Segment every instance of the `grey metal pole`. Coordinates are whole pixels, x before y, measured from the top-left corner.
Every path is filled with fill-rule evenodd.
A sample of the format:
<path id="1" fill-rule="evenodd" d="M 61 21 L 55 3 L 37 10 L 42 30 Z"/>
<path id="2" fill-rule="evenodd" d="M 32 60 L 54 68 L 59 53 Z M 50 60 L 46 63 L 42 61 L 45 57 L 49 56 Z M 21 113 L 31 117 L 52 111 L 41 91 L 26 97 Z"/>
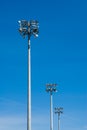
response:
<path id="1" fill-rule="evenodd" d="M 60 130 L 60 114 L 58 112 L 58 130 Z"/>
<path id="2" fill-rule="evenodd" d="M 55 114 L 58 114 L 58 130 L 60 130 L 60 114 L 64 113 L 63 112 L 63 108 L 61 107 L 57 108 L 55 108 Z"/>
<path id="3" fill-rule="evenodd" d="M 46 84 L 46 91 L 50 93 L 50 130 L 53 130 L 53 101 L 52 96 L 53 92 L 56 92 L 56 88 L 57 84 L 48 84 L 50 83 Z"/>
<path id="4" fill-rule="evenodd" d="M 53 130 L 53 103 L 52 96 L 52 92 L 50 92 L 50 130 Z"/>
<path id="5" fill-rule="evenodd" d="M 19 30 L 19 31 L 23 38 L 26 38 L 24 37 L 28 36 L 28 85 L 27 100 L 27 130 L 31 130 L 31 55 L 30 42 L 30 38 L 33 34 L 35 37 L 38 37 L 39 30 L 38 27 L 39 29 L 38 25 L 38 21 L 34 20 L 29 21 L 23 20 L 19 21 L 21 20 L 18 21 L 20 27 Z"/>
<path id="6" fill-rule="evenodd" d="M 31 55 L 30 42 L 30 37 L 28 35 L 28 97 L 27 110 L 27 130 L 31 130 Z"/>

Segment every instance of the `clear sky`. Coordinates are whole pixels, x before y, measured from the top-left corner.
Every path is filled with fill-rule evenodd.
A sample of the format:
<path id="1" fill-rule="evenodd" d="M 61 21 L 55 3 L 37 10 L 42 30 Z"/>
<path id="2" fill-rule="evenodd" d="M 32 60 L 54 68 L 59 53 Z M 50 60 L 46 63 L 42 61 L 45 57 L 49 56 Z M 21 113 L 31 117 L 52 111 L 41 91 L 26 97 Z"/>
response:
<path id="1" fill-rule="evenodd" d="M 23 39 L 20 35 L 18 31 L 19 27 L 17 21 L 22 19 L 29 20 L 35 19 L 39 21 L 39 36 L 36 40 L 33 36 L 31 39 L 31 46 L 32 78 L 32 130 L 50 130 L 49 110 L 50 106 L 49 94 L 45 92 L 45 83 L 57 83 L 58 92 L 53 95 L 54 107 L 64 107 L 64 112 L 61 116 L 61 130 L 87 130 L 87 68 L 87 1 L 85 0 L 32 0 L 1 0 L 0 3 L 0 130 L 26 130 L 27 122 L 26 118 L 27 114 L 27 38 Z M 54 114 L 54 130 L 57 130 L 57 115 Z"/>

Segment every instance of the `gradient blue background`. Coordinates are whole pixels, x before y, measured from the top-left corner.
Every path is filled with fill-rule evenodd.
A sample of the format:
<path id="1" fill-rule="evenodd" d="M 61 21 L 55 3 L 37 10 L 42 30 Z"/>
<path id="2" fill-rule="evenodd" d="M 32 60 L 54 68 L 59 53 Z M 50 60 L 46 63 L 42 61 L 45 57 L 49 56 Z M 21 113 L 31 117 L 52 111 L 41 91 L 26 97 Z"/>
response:
<path id="1" fill-rule="evenodd" d="M 45 91 L 45 83 L 56 83 L 58 84 L 57 88 L 58 92 L 53 95 L 54 100 L 54 107 L 64 107 L 64 114 L 61 115 L 61 121 L 60 130 L 87 130 L 87 0 L 42 0 L 44 1 L 36 0 L 31 0 L 33 1 L 25 0 L 20 0 L 22 1 L 16 0 L 15 1 L 9 0 L 1 0 L 0 3 L 0 130 L 26 130 L 27 122 L 27 76 L 27 38 L 23 39 L 20 35 L 18 31 L 19 27 L 17 21 L 22 19 L 29 20 L 35 19 L 39 21 L 39 29 L 40 31 L 38 39 L 31 38 L 31 46 L 32 78 L 32 130 L 50 130 L 49 110 L 50 104 L 49 99 L 49 95 Z M 57 115 L 54 114 L 54 130 L 57 130 Z"/>

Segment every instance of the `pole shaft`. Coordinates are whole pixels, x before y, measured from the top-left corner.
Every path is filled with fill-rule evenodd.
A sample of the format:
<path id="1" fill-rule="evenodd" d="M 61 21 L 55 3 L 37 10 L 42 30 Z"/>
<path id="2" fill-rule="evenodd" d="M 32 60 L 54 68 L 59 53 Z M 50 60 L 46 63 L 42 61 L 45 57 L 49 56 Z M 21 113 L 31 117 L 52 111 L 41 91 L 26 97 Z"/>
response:
<path id="1" fill-rule="evenodd" d="M 52 97 L 52 93 L 50 93 L 50 130 L 53 130 L 53 102 Z"/>
<path id="2" fill-rule="evenodd" d="M 58 113 L 58 130 L 60 130 L 60 115 Z"/>
<path id="3" fill-rule="evenodd" d="M 30 38 L 28 36 L 28 95 L 27 99 L 28 97 L 27 106 L 27 130 L 31 130 L 31 56 L 30 43 Z"/>

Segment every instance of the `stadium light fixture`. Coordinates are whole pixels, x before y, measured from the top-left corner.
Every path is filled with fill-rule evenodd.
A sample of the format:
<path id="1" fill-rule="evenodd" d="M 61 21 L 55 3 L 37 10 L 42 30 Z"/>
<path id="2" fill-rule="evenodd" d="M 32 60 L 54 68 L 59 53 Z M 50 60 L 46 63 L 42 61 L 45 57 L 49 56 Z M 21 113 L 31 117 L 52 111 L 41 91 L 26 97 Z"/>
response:
<path id="1" fill-rule="evenodd" d="M 24 20 L 20 20 L 19 22 L 18 20 L 19 26 L 19 31 L 22 37 L 25 38 L 27 35 L 28 39 L 28 94 L 26 95 L 28 95 L 27 99 L 28 97 L 27 102 L 27 130 L 31 130 L 31 55 L 30 42 L 30 38 L 33 34 L 34 37 L 38 37 L 39 31 L 39 26 L 37 25 L 39 25 L 38 21 L 34 20 L 28 21 Z"/>
<path id="2" fill-rule="evenodd" d="M 47 84 L 46 85 L 46 91 L 50 93 L 50 130 L 53 130 L 53 103 L 52 96 L 53 92 L 54 92 L 58 91 L 56 89 L 57 84 L 54 84 L 50 83 L 52 84 L 49 83 Z"/>
<path id="3" fill-rule="evenodd" d="M 57 108 L 59 107 L 55 108 L 55 114 L 58 114 L 58 130 L 60 130 L 60 114 L 64 113 L 63 112 L 63 108 L 61 107 Z"/>

